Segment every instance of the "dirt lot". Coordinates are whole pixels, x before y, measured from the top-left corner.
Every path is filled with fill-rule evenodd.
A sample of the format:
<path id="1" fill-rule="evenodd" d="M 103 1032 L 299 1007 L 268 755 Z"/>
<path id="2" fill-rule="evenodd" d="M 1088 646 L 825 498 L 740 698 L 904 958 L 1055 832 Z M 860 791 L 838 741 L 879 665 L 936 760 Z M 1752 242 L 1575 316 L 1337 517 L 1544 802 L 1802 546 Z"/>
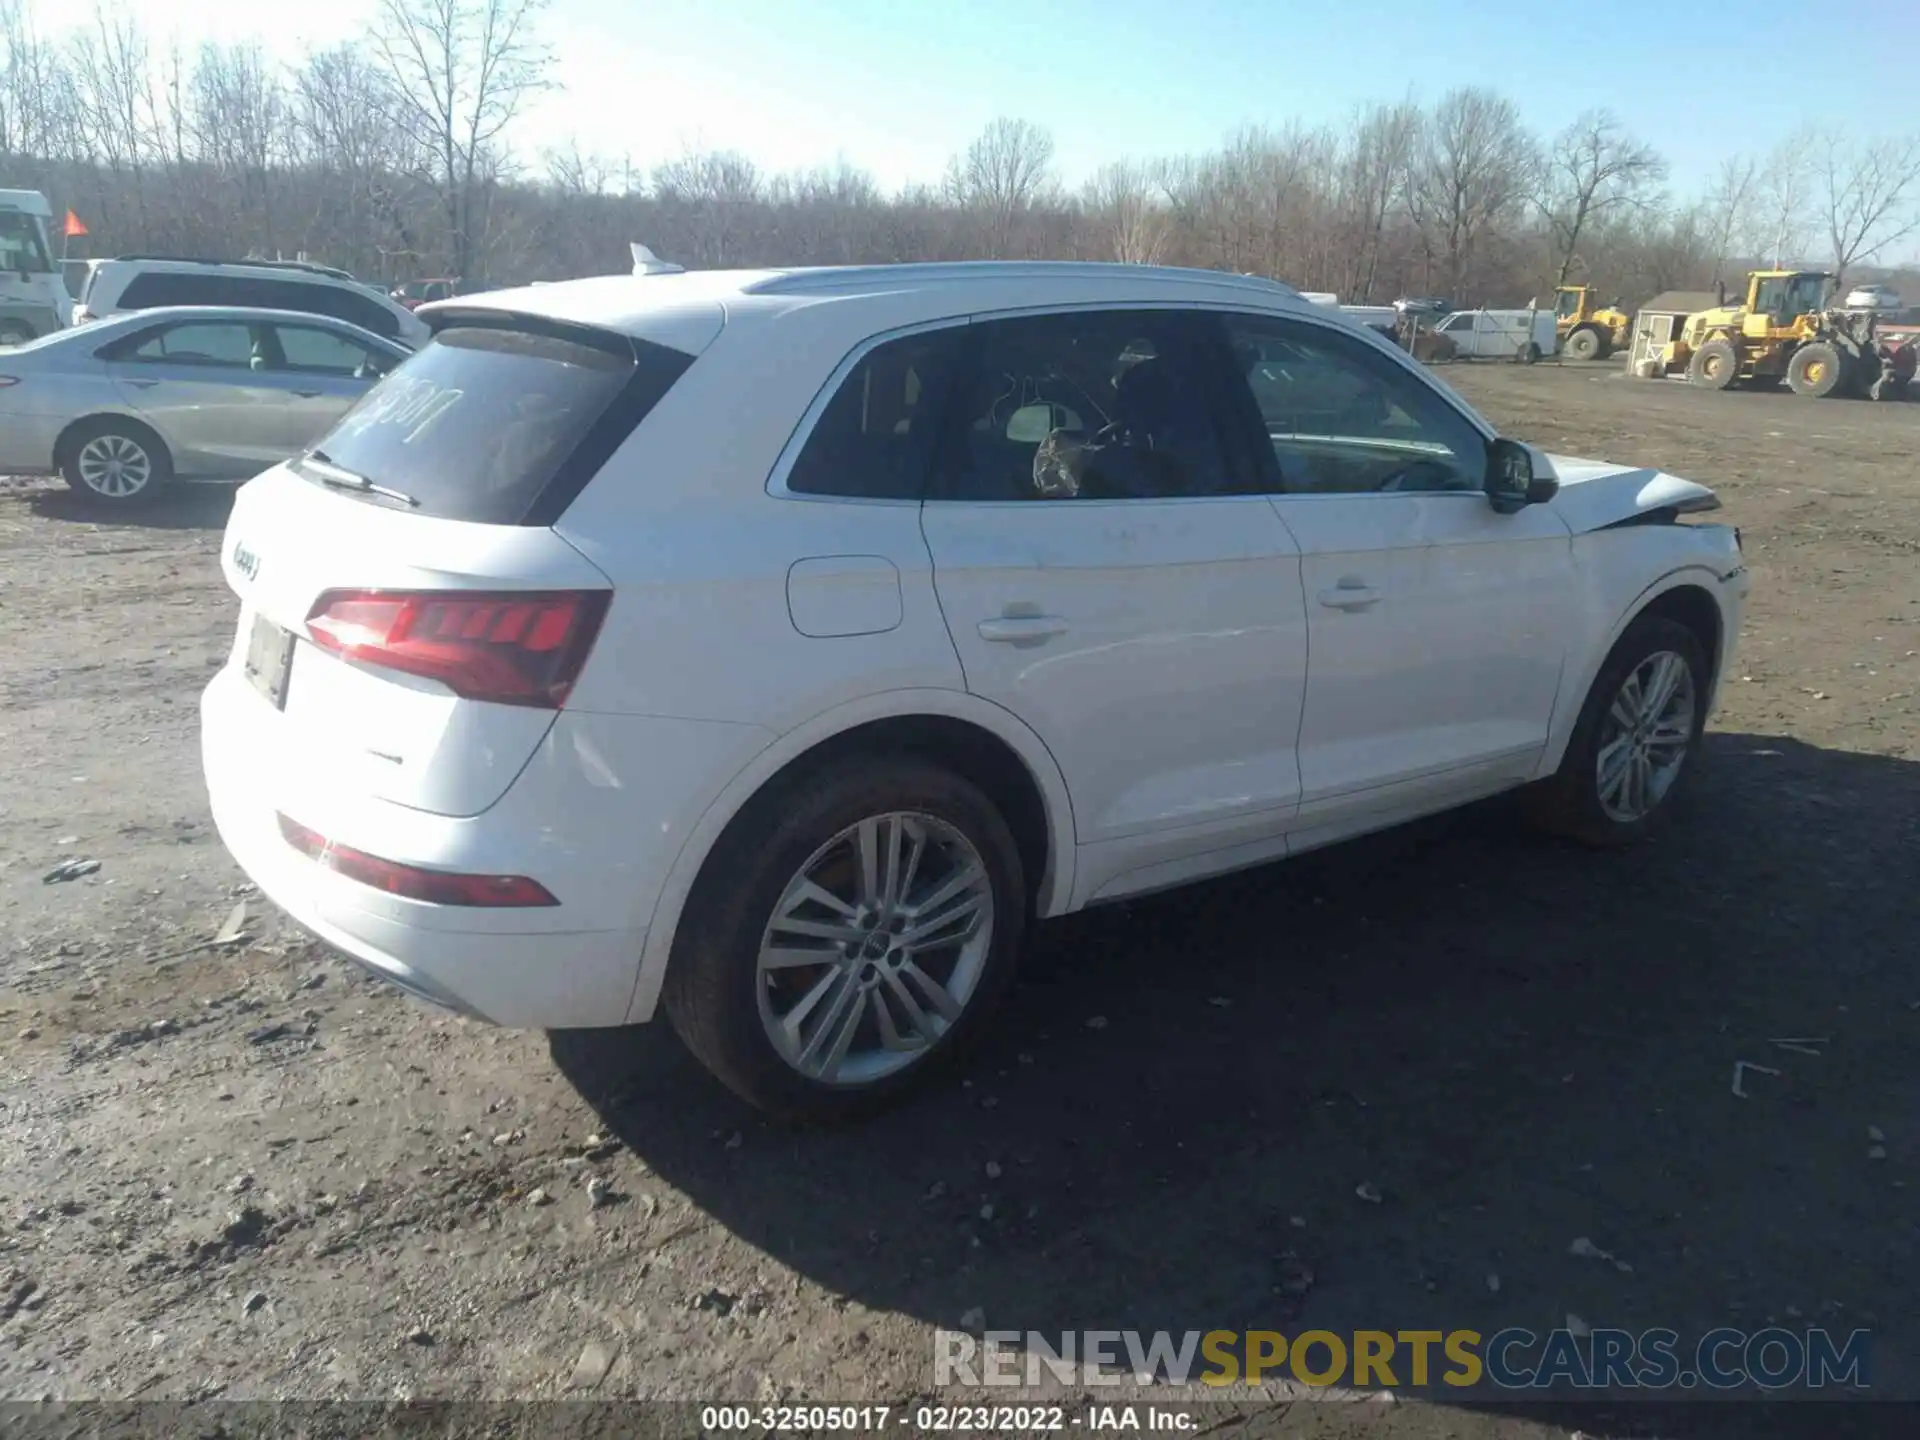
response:
<path id="1" fill-rule="evenodd" d="M 1604 860 L 1516 832 L 1497 808 L 1051 927 L 970 1083 L 849 1133 L 795 1135 L 761 1124 L 696 1071 L 665 1030 L 548 1038 L 430 1016 L 282 927 L 256 898 L 235 944 L 211 944 L 247 888 L 212 833 L 199 782 L 195 698 L 228 645 L 234 614 L 214 564 L 225 499 L 203 491 L 133 524 L 93 524 L 59 487 L 18 485 L 0 494 L 0 929 L 0 1398 L 802 1397 L 906 1401 L 931 1386 L 930 1331 L 979 1308 L 994 1328 L 1553 1328 L 1572 1312 L 1599 1326 L 1872 1328 L 1875 1390 L 1918 1395 L 1920 1076 L 1920 409 L 1636 384 L 1609 366 L 1445 370 L 1501 425 L 1554 449 L 1658 465 L 1717 485 L 1747 538 L 1756 598 L 1687 815 L 1654 847 Z M 1264 1423 L 1287 1434 L 1517 1437 L 1649 1433 L 1648 1413 L 1407 1405 L 1275 1409 Z M 1775 1433 L 1692 1406 L 1659 1434 Z M 1631 1272 L 1567 1253 L 1579 1236 L 1631 1263 Z M 1728 1086 L 1737 1059 L 1766 1065 L 1742 1100 Z M 41 877 L 77 857 L 101 868 L 66 884 Z M 609 1182 L 613 1203 L 590 1205 L 588 1177 Z"/>

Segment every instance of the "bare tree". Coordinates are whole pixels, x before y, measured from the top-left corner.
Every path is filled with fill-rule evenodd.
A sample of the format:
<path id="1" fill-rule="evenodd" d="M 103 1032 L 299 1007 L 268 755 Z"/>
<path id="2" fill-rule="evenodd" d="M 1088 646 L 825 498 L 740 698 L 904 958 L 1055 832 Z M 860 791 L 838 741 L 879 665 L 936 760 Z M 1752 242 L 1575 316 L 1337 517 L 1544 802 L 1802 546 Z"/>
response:
<path id="1" fill-rule="evenodd" d="M 1579 255 L 1579 247 L 1591 224 L 1606 218 L 1614 210 L 1642 203 L 1648 188 L 1666 178 L 1666 162 L 1653 148 L 1632 136 L 1609 110 L 1597 109 L 1584 112 L 1553 141 L 1540 166 L 1537 203 L 1550 232 L 1557 256 L 1556 285 L 1565 285 Z"/>
<path id="2" fill-rule="evenodd" d="M 1484 238 L 1511 218 L 1528 192 L 1537 163 L 1535 148 L 1512 102 L 1486 89 L 1467 87 L 1448 92 L 1427 119 L 1419 155 L 1406 194 L 1427 255 L 1438 264 L 1447 290 L 1458 295 L 1468 278 Z"/>
<path id="3" fill-rule="evenodd" d="M 1782 140 L 1771 152 L 1759 178 L 1757 195 L 1761 253 L 1770 253 L 1773 267 L 1779 268 L 1796 255 L 1806 241 L 1813 182 L 1813 158 L 1818 136 L 1804 127 Z"/>
<path id="4" fill-rule="evenodd" d="M 498 175 L 504 134 L 529 98 L 548 87 L 551 57 L 534 32 L 546 0 L 381 0 L 373 39 L 377 52 L 395 85 L 399 115 L 430 164 L 429 175 L 444 210 L 449 260 L 454 274 L 471 276 L 479 250 L 486 197 Z"/>
<path id="5" fill-rule="evenodd" d="M 1702 220 L 1711 235 L 1714 249 L 1710 285 L 1722 284 L 1726 264 L 1736 244 L 1745 240 L 1751 227 L 1761 178 L 1761 163 L 1752 155 L 1728 157 L 1718 168 L 1713 184 L 1702 204 Z"/>
<path id="6" fill-rule="evenodd" d="M 1920 135 L 1878 138 L 1855 144 L 1838 135 L 1828 135 L 1817 147 L 1812 164 L 1818 206 L 1831 248 L 1833 270 L 1842 283 L 1848 269 L 1920 229 Z"/>
<path id="7" fill-rule="evenodd" d="M 1148 167 L 1131 161 L 1119 161 L 1100 168 L 1087 183 L 1082 200 L 1083 209 L 1095 224 L 1111 259 L 1128 264 L 1156 264 L 1162 259 L 1170 239 L 1170 216 Z"/>
<path id="8" fill-rule="evenodd" d="M 559 195 L 570 197 L 602 194 L 609 188 L 618 170 L 616 163 L 581 148 L 577 137 L 570 137 L 566 145 L 549 150 L 544 155 L 549 183 Z"/>
<path id="9" fill-rule="evenodd" d="M 293 81 L 290 143 L 297 163 L 313 182 L 306 189 L 307 216 L 299 231 L 335 257 L 358 265 L 371 259 L 384 279 L 398 279 L 419 272 L 425 246 L 403 174 L 415 168 L 415 150 L 398 119 L 401 103 L 391 76 L 365 58 L 357 48 L 345 45 L 311 55 Z"/>
<path id="10" fill-rule="evenodd" d="M 70 77 L 54 44 L 41 38 L 24 0 L 0 0 L 0 158 L 46 160 L 68 157 L 75 149 L 70 135 L 63 133 L 73 113 L 68 100 Z"/>
<path id="11" fill-rule="evenodd" d="M 1023 215 L 1039 200 L 1049 187 L 1055 145 L 1050 132 L 1026 120 L 1002 117 L 993 121 L 948 168 L 947 189 L 951 199 L 962 206 L 983 213 L 989 228 L 989 254 L 1002 257 L 1011 253 L 1013 235 Z"/>
<path id="12" fill-rule="evenodd" d="M 1113 257 L 1272 273 L 1304 286 L 1371 300 L 1385 290 L 1448 286 L 1467 303 L 1522 304 L 1544 271 L 1574 255 L 1593 281 L 1624 297 L 1705 284 L 1743 252 L 1793 256 L 1808 233 L 1824 233 L 1841 268 L 1911 246 L 1920 184 L 1907 150 L 1893 142 L 1821 147 L 1803 133 L 1762 163 L 1736 159 L 1687 203 L 1653 193 L 1650 171 L 1612 164 L 1633 142 L 1603 121 L 1597 144 L 1555 147 L 1557 187 L 1534 171 L 1537 150 L 1510 103 L 1483 91 L 1455 92 L 1426 115 L 1409 102 L 1368 107 L 1337 134 L 1294 123 L 1244 129 L 1209 151 L 1146 162 L 1119 156 L 1070 201 L 1051 183 L 1052 141 L 1030 122 L 998 121 L 950 165 L 943 183 L 886 194 L 845 160 L 769 177 L 745 155 L 696 147 L 654 169 L 573 143 L 542 155 L 528 177 L 513 170 L 520 114 L 548 71 L 533 29 L 538 0 L 380 0 L 379 33 L 278 67 L 249 45 L 222 42 L 191 53 L 149 44 L 122 0 L 112 0 L 56 42 L 35 35 L 30 0 L 0 0 L 0 182 L 38 187 L 87 218 L 92 253 L 178 246 L 227 253 L 309 254 L 388 281 L 481 266 L 476 277 L 500 283 L 627 270 L 632 239 L 686 265 L 848 263 L 1009 255 Z"/>
<path id="13" fill-rule="evenodd" d="M 720 266 L 737 263 L 739 240 L 762 193 L 763 181 L 758 169 L 749 158 L 734 151 L 690 151 L 654 170 L 653 195 L 667 213 L 692 232 L 688 257 L 693 263 Z"/>
<path id="14" fill-rule="evenodd" d="M 1349 266 L 1340 292 L 1363 304 L 1370 302 L 1379 272 L 1389 216 L 1406 187 L 1421 130 L 1420 110 L 1410 102 L 1370 106 L 1359 114 L 1339 174 L 1340 201 L 1347 213 L 1347 228 L 1352 240 Z"/>

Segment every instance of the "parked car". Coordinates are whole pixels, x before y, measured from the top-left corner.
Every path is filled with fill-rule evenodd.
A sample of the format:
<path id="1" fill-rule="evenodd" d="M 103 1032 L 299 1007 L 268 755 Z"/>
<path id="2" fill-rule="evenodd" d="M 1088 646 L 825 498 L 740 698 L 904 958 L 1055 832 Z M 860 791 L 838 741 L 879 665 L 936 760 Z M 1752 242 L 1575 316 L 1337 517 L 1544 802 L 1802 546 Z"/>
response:
<path id="1" fill-rule="evenodd" d="M 248 874 L 297 921 L 424 1002 L 512 1027 L 609 1027 L 665 1015 L 710 1070 L 753 1103 L 783 1115 L 836 1116 L 881 1103 L 942 1069 L 977 1034 L 1007 987 L 1030 922 L 1279 858 L 1515 788 L 1543 822 L 1599 847 L 1635 842 L 1666 819 L 1685 782 L 1739 629 L 1749 583 L 1736 530 L 1694 519 L 1718 504 L 1709 488 L 1648 469 L 1555 457 L 1503 436 L 1406 353 L 1283 285 L 1207 272 L 1075 263 L 990 263 L 601 277 L 422 308 L 437 336 L 305 453 L 240 489 L 223 544 L 222 568 L 242 607 L 232 654 L 203 695 L 203 765 L 218 832 Z"/>
<path id="2" fill-rule="evenodd" d="M 74 318 L 76 325 L 130 311 L 179 306 L 224 306 L 302 312 L 342 320 L 385 339 L 416 347 L 428 338 L 427 328 L 406 308 L 340 269 L 294 262 L 204 260 L 159 256 L 127 256 L 98 262 Z"/>
<path id="3" fill-rule="evenodd" d="M 192 307 L 135 312 L 55 334 L 0 355 L 0 474 L 60 473 L 72 489 L 99 501 L 127 505 L 151 499 L 174 480 L 242 480 L 304 449 L 410 352 L 404 347 L 343 322 L 292 312 Z"/>
<path id="4" fill-rule="evenodd" d="M 1460 357 L 1536 361 L 1555 352 L 1558 342 L 1555 313 L 1550 307 L 1531 311 L 1524 309 L 1458 311 L 1443 318 L 1434 328 L 1453 342 Z"/>
<path id="5" fill-rule="evenodd" d="M 93 272 L 103 262 L 98 259 L 66 259 L 61 262 L 63 283 L 68 297 L 68 302 L 65 324 L 81 324 L 80 314 L 84 308 L 81 301 L 91 280 Z"/>
<path id="6" fill-rule="evenodd" d="M 1848 291 L 1844 299 L 1843 309 L 1865 309 L 1881 311 L 1898 311 L 1904 309 L 1904 303 L 1899 292 L 1889 285 L 1877 283 L 1857 286 Z"/>

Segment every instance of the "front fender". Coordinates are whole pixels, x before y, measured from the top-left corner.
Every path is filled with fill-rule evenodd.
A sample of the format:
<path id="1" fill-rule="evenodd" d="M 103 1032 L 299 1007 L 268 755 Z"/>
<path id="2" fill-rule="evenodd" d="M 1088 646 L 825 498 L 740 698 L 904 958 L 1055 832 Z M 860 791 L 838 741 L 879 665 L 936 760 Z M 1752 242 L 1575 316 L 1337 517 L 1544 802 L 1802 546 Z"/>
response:
<path id="1" fill-rule="evenodd" d="M 1590 690 L 1602 666 L 1629 626 L 1662 596 L 1689 585 L 1703 591 L 1713 600 L 1721 621 L 1717 663 L 1709 680 L 1708 713 L 1718 698 L 1719 684 L 1735 651 L 1748 586 L 1747 573 L 1726 526 L 1644 526 L 1581 537 L 1578 545 L 1611 549 L 1622 542 L 1655 551 L 1639 563 L 1625 554 L 1588 556 L 1586 611 L 1593 619 L 1579 644 L 1571 649 L 1538 774 L 1543 779 L 1559 767 Z M 1730 554 L 1722 556 L 1706 551 L 1700 540 L 1702 531 L 1727 535 Z"/>
<path id="2" fill-rule="evenodd" d="M 688 897 L 701 868 L 726 826 L 775 775 L 814 747 L 860 725 L 893 718 L 935 716 L 970 722 L 996 736 L 1014 750 L 1039 786 L 1047 821 L 1049 860 L 1035 892 L 1036 911 L 1042 918 L 1063 912 L 1072 893 L 1076 851 L 1072 809 L 1063 775 L 1040 737 L 1008 710 L 962 690 L 914 688 L 886 692 L 837 705 L 784 732 L 746 763 L 711 802 L 691 829 L 667 876 L 652 910 L 627 1023 L 650 1020 L 657 1004 L 673 942 Z"/>

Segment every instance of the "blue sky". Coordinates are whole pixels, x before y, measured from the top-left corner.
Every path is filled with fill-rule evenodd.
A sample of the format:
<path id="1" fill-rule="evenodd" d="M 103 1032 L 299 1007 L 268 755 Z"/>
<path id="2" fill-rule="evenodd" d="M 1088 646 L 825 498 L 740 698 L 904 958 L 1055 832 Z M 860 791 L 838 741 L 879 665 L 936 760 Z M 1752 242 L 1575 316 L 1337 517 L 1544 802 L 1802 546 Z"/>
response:
<path id="1" fill-rule="evenodd" d="M 563 90 L 542 100 L 517 133 L 527 155 L 577 136 L 582 148 L 649 166 L 692 146 L 740 149 L 769 171 L 843 159 L 871 171 L 885 187 L 937 177 L 946 160 L 997 114 L 1031 119 L 1053 131 L 1061 177 L 1075 183 L 1106 159 L 1204 150 L 1242 124 L 1341 123 L 1359 103 L 1409 94 L 1430 101 L 1455 84 L 1484 83 L 1511 95 L 1534 130 L 1550 134 L 1588 106 L 1609 105 L 1670 158 L 1676 189 L 1700 189 L 1729 150 L 1763 150 L 1807 118 L 1873 133 L 1903 119 L 1920 129 L 1920 4 L 1913 0 L 1849 0 L 1843 4 L 1717 0 L 1610 0 L 1566 6 L 1483 0 L 843 0 L 552 0 L 545 22 Z M 156 40 L 257 37 L 283 56 L 364 33 L 373 0 L 333 0 L 317 5 L 236 0 L 142 0 L 138 11 Z M 56 27 L 83 7 L 38 0 L 41 24 Z"/>

